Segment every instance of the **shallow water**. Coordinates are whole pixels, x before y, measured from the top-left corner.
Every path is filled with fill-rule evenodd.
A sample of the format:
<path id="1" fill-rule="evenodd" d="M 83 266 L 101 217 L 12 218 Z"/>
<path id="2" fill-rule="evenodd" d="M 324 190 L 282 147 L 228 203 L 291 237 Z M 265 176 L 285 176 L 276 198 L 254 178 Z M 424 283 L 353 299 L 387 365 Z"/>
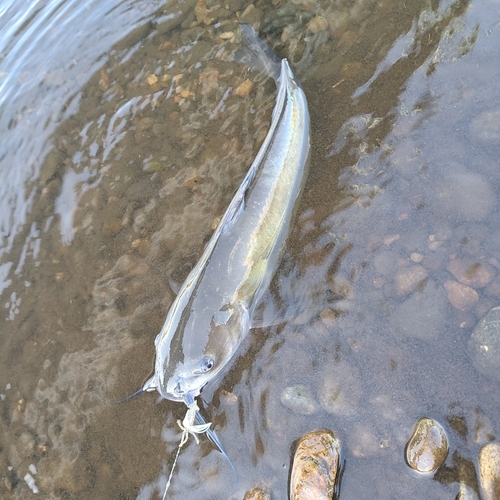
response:
<path id="1" fill-rule="evenodd" d="M 460 481 L 478 490 L 476 471 L 479 446 L 497 437 L 500 423 L 499 379 L 483 372 L 469 358 L 468 341 L 477 322 L 499 302 L 498 145 L 500 3 L 496 0 L 464 2 L 318 1 L 258 2 L 253 9 L 245 0 L 187 2 L 44 2 L 0 4 L 2 37 L 0 49 L 0 260 L 0 290 L 3 304 L 0 361 L 2 498 L 28 499 L 34 496 L 24 478 L 31 473 L 40 499 L 161 498 L 180 435 L 176 423 L 186 408 L 147 393 L 120 405 L 112 404 L 141 386 L 153 369 L 154 341 L 174 295 L 169 283 L 182 281 L 195 261 L 264 138 L 274 101 L 274 85 L 231 61 L 240 41 L 233 33 L 238 19 L 260 23 L 260 35 L 282 56 L 291 59 L 308 97 L 312 124 L 312 157 L 309 177 L 284 259 L 272 287 L 274 296 L 293 312 L 282 325 L 254 331 L 225 377 L 204 391 L 205 410 L 240 475 L 237 484 L 227 463 L 206 439 L 182 448 L 170 491 L 171 498 L 240 498 L 255 485 L 267 485 L 275 499 L 285 498 L 294 443 L 307 431 L 328 427 L 340 438 L 344 467 L 339 498 L 456 498 Z M 423 415 L 437 420 L 447 431 L 450 449 L 446 464 L 433 476 L 416 474 L 405 464 L 404 449 L 415 422 Z M 453 272 L 458 262 L 486 269 L 485 281 L 457 291 Z M 309 399 L 308 415 L 289 409 L 279 401 L 284 390 L 299 384 Z M 249 95 L 235 91 L 247 78 L 255 83 Z"/>

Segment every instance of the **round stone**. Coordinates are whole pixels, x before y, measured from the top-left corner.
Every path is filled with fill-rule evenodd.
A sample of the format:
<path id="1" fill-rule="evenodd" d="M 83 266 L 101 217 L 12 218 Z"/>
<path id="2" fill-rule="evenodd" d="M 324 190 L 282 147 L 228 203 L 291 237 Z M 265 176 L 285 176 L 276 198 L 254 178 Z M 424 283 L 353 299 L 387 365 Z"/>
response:
<path id="1" fill-rule="evenodd" d="M 439 333 L 446 327 L 446 316 L 445 312 L 448 306 L 448 301 L 442 286 L 430 280 L 428 280 L 424 288 L 417 290 L 399 306 L 395 310 L 389 318 L 389 324 L 395 333 L 428 341 L 435 341 L 438 337 Z"/>
<path id="2" fill-rule="evenodd" d="M 318 397 L 322 407 L 329 413 L 341 416 L 350 416 L 355 414 L 359 406 L 363 391 L 361 382 L 352 367 L 344 360 L 339 362 L 332 362 L 325 366 L 321 381 L 318 390 Z"/>
<path id="3" fill-rule="evenodd" d="M 473 143 L 479 146 L 485 145 L 486 146 L 497 146 L 500 142 L 500 108 L 495 108 L 497 109 L 482 112 L 472 120 L 469 129 L 470 137 Z"/>
<path id="4" fill-rule="evenodd" d="M 302 385 L 296 385 L 285 388 L 282 392 L 280 399 L 282 404 L 294 412 L 305 415 L 310 415 L 316 412 L 316 404 L 311 394 L 311 390 L 308 386 Z"/>
<path id="5" fill-rule="evenodd" d="M 494 379 L 500 380 L 500 307 L 497 306 L 490 310 L 480 321 L 474 329 L 468 343 L 468 353 L 476 369 L 483 374 Z"/>
<path id="6" fill-rule="evenodd" d="M 448 443 L 446 434 L 442 426 L 432 419 L 428 418 L 421 418 L 416 424 L 413 433 L 406 446 L 406 461 L 411 468 L 422 473 L 428 473 L 436 471 L 445 461 L 448 454 Z"/>
<path id="7" fill-rule="evenodd" d="M 420 265 L 412 265 L 412 266 L 398 270 L 394 282 L 397 295 L 401 297 L 411 293 L 428 277 L 428 273 L 425 268 Z"/>
<path id="8" fill-rule="evenodd" d="M 472 487 L 464 483 L 460 483 L 459 487 L 459 491 L 456 497 L 456 500 L 479 500 L 479 498 L 476 493 Z"/>
<path id="9" fill-rule="evenodd" d="M 461 311 L 468 311 L 472 309 L 477 305 L 479 298 L 478 293 L 472 288 L 466 285 L 451 280 L 444 282 L 443 285 L 446 291 L 448 299 L 453 307 Z"/>
<path id="10" fill-rule="evenodd" d="M 455 222 L 462 222 L 471 221 L 476 222 L 484 220 L 494 209 L 496 202 L 496 197 L 490 185 L 484 177 L 475 173 L 464 171 L 460 173 L 449 174 L 437 181 L 433 198 L 430 202 L 433 205 L 436 215 L 440 217 L 445 217 Z"/>
<path id="11" fill-rule="evenodd" d="M 467 285 L 473 288 L 481 288 L 487 286 L 492 281 L 495 276 L 495 271 L 490 265 L 472 260 L 462 259 L 454 259 L 449 262 L 447 269 L 460 283 Z"/>
<path id="12" fill-rule="evenodd" d="M 290 500 L 330 500 L 333 496 L 339 469 L 340 453 L 340 445 L 333 432 L 326 430 L 310 432 L 301 438 L 294 456 L 290 484 Z"/>
<path id="13" fill-rule="evenodd" d="M 271 498 L 269 493 L 265 490 L 259 487 L 254 487 L 254 488 L 246 493 L 243 500 L 270 500 Z"/>
<path id="14" fill-rule="evenodd" d="M 498 500 L 500 497 L 500 443 L 491 443 L 481 447 L 478 458 L 479 470 L 479 476 L 482 495 L 481 498 L 485 500 Z"/>

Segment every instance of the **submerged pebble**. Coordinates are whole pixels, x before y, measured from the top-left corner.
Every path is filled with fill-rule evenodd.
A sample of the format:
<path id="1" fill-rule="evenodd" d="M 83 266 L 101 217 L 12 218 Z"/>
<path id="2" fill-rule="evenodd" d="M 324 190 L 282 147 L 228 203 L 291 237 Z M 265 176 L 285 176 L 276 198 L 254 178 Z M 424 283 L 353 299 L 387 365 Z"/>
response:
<path id="1" fill-rule="evenodd" d="M 259 487 L 254 487 L 254 488 L 246 493 L 243 499 L 244 500 L 270 500 L 271 498 L 269 493 L 265 490 Z"/>
<path id="2" fill-rule="evenodd" d="M 426 269 L 420 265 L 412 265 L 412 266 L 405 268 L 399 270 L 395 277 L 395 288 L 398 296 L 405 296 L 411 293 L 428 277 L 428 273 Z"/>
<path id="3" fill-rule="evenodd" d="M 493 210 L 496 203 L 496 198 L 494 193 L 488 182 L 479 174 L 468 172 L 464 172 L 446 176 L 436 183 L 436 191 L 431 202 L 434 208 L 435 216 L 444 217 L 459 222 L 472 221 L 477 222 L 484 220 L 489 213 Z"/>
<path id="4" fill-rule="evenodd" d="M 333 432 L 326 430 L 310 432 L 301 438 L 294 456 L 290 484 L 290 500 L 330 500 L 333 496 L 339 467 L 340 451 L 340 444 Z"/>
<path id="5" fill-rule="evenodd" d="M 469 129 L 470 139 L 478 146 L 497 146 L 500 142 L 500 108 L 495 109 L 482 112 L 472 120 Z"/>
<path id="6" fill-rule="evenodd" d="M 281 399 L 282 404 L 294 412 L 305 415 L 310 415 L 316 412 L 317 406 L 311 394 L 311 390 L 308 386 L 302 385 L 296 385 L 294 386 L 287 387 L 282 391 L 280 401 Z"/>
<path id="7" fill-rule="evenodd" d="M 347 440 L 347 447 L 354 457 L 371 457 L 380 452 L 381 448 L 379 441 L 375 435 L 373 430 L 367 426 L 355 426 L 349 433 Z"/>
<path id="8" fill-rule="evenodd" d="M 406 461 L 411 468 L 422 473 L 427 473 L 436 471 L 445 461 L 448 454 L 448 443 L 446 434 L 443 428 L 435 420 L 423 417 L 416 424 L 413 433 L 408 442 L 406 448 Z"/>
<path id="9" fill-rule="evenodd" d="M 487 286 L 493 279 L 495 275 L 494 269 L 490 266 L 486 264 L 471 260 L 463 259 L 454 259 L 449 262 L 447 269 L 460 283 L 475 288 L 481 288 Z"/>
<path id="10" fill-rule="evenodd" d="M 475 408 L 475 414 L 474 425 L 472 431 L 472 437 L 475 443 L 482 445 L 488 443 L 494 439 L 494 429 L 491 421 L 479 408 Z"/>
<path id="11" fill-rule="evenodd" d="M 493 307 L 481 320 L 474 329 L 468 343 L 468 352 L 476 369 L 483 374 L 494 379 L 500 380 L 500 307 Z"/>
<path id="12" fill-rule="evenodd" d="M 396 333 L 401 333 L 408 336 L 430 341 L 434 341 L 446 325 L 446 315 L 444 312 L 448 306 L 448 302 L 443 288 L 435 282 L 429 280 L 422 290 L 418 289 L 400 305 L 398 306 L 389 319 L 389 323 Z"/>
<path id="13" fill-rule="evenodd" d="M 479 500 L 478 496 L 472 487 L 466 484 L 462 483 L 460 483 L 459 487 L 459 491 L 456 497 L 456 500 Z"/>
<path id="14" fill-rule="evenodd" d="M 310 33 L 316 34 L 328 28 L 328 21 L 323 17 L 317 15 L 313 18 L 311 19 L 307 25 L 308 29 L 312 32 Z"/>
<path id="15" fill-rule="evenodd" d="M 478 458 L 479 476 L 483 500 L 498 500 L 500 497 L 500 443 L 491 443 L 481 447 Z"/>
<path id="16" fill-rule="evenodd" d="M 479 298 L 478 293 L 472 288 L 466 285 L 450 280 L 443 283 L 443 285 L 446 291 L 448 299 L 453 307 L 461 311 L 468 311 L 472 309 L 477 305 Z"/>
<path id="17" fill-rule="evenodd" d="M 342 416 L 349 416 L 354 415 L 359 406 L 363 391 L 361 382 L 351 365 L 344 361 L 339 362 L 334 362 L 326 366 L 323 374 L 323 378 L 318 389 L 318 397 L 323 408 L 329 413 Z"/>
<path id="18" fill-rule="evenodd" d="M 246 97 L 252 90 L 254 86 L 254 84 L 251 80 L 247 79 L 244 81 L 236 88 L 235 93 L 240 97 Z"/>

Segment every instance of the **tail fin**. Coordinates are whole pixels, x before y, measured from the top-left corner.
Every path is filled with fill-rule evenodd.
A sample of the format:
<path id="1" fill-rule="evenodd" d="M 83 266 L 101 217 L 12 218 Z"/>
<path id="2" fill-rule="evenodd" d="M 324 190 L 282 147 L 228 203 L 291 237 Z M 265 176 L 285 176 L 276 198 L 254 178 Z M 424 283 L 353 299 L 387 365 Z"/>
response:
<path id="1" fill-rule="evenodd" d="M 281 59 L 260 39 L 250 24 L 239 24 L 242 36 L 242 40 L 247 46 L 239 49 L 235 54 L 235 60 L 272 78 L 276 81 L 280 75 L 281 67 Z"/>

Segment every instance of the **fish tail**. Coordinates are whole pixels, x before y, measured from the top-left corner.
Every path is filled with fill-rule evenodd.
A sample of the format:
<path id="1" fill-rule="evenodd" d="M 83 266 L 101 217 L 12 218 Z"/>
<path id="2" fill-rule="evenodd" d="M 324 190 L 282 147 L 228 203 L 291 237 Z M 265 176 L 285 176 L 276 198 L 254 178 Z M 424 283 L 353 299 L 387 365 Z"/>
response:
<path id="1" fill-rule="evenodd" d="M 244 23 L 239 25 L 243 41 L 246 47 L 239 49 L 234 56 L 236 61 L 260 72 L 272 78 L 277 81 L 280 75 L 281 69 L 281 59 L 260 39 L 251 25 Z"/>

